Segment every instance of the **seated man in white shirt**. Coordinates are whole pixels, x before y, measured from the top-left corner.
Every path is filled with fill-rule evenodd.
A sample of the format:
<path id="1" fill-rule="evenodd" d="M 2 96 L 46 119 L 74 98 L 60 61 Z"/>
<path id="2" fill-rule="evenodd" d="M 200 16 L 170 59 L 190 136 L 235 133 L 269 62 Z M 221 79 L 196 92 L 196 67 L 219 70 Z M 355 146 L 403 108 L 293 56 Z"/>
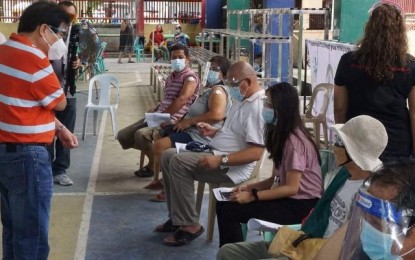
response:
<path id="1" fill-rule="evenodd" d="M 234 102 L 228 114 L 226 121 L 221 129 L 217 129 L 205 123 L 198 123 L 201 134 L 213 138 L 209 145 L 213 151 L 205 152 L 187 152 L 177 154 L 175 148 L 167 150 L 163 153 L 161 160 L 161 168 L 163 173 L 169 218 L 165 223 L 156 227 L 157 232 L 176 232 L 164 239 L 163 244 L 170 246 L 184 246 L 202 234 L 204 230 L 199 223 L 199 217 L 196 210 L 194 196 L 194 181 L 200 181 L 212 183 L 226 183 L 237 184 L 248 179 L 255 164 L 261 157 L 264 147 L 264 122 L 262 115 L 264 91 L 259 84 L 254 70 L 251 65 L 245 62 L 238 62 L 231 66 L 227 74 L 227 83 Z"/>

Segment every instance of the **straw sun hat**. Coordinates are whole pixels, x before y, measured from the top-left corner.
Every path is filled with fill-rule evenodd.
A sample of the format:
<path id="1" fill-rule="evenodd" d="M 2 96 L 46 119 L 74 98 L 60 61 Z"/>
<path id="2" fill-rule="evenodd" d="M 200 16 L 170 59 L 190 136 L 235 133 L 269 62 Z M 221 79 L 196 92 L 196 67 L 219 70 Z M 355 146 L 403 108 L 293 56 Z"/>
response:
<path id="1" fill-rule="evenodd" d="M 382 164 L 379 158 L 386 146 L 388 141 L 388 138 L 386 130 L 382 123 L 371 116 L 364 115 L 358 116 L 351 119 L 344 124 L 337 124 L 332 127 L 343 143 L 347 152 L 352 160 L 363 170 L 372 171 L 378 166 Z"/>

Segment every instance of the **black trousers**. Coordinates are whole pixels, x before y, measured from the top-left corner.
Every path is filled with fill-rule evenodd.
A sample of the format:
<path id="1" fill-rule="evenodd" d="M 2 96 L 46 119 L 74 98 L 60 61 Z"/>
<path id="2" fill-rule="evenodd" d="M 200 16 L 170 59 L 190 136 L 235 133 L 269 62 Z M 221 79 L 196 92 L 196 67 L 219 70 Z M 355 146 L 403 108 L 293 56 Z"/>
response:
<path id="1" fill-rule="evenodd" d="M 70 166 L 70 149 L 64 148 L 61 142 L 56 138 L 55 142 L 50 145 L 48 149 L 50 153 L 52 161 L 52 170 L 54 176 L 67 173 L 65 172 Z M 76 98 L 67 98 L 67 104 L 66 108 L 62 111 L 56 111 L 55 114 L 57 119 L 68 129 L 73 133 L 74 132 L 76 116 Z"/>
<path id="2" fill-rule="evenodd" d="M 274 200 L 253 202 L 246 204 L 241 204 L 234 202 L 217 202 L 216 210 L 217 214 L 219 233 L 220 247 L 225 244 L 230 243 L 240 242 L 244 241 L 240 223 L 247 223 L 250 218 L 255 218 L 271 222 L 285 225 L 296 224 L 300 223 L 309 213 L 311 209 L 315 206 L 319 199 L 298 199 L 284 198 Z"/>

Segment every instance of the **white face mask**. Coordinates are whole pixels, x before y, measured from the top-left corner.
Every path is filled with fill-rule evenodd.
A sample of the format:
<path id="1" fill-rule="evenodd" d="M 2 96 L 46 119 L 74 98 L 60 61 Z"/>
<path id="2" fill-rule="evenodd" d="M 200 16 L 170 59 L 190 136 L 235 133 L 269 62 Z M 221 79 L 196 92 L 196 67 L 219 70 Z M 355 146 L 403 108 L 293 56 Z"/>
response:
<path id="1" fill-rule="evenodd" d="M 186 59 L 173 59 L 175 60 L 171 60 L 171 66 L 174 71 L 178 72 L 183 70 L 186 66 Z"/>
<path id="2" fill-rule="evenodd" d="M 51 60 L 58 60 L 62 58 L 67 52 L 67 47 L 64 42 L 62 38 L 60 39 L 58 39 L 58 38 L 54 32 L 48 27 L 49 29 L 55 36 L 58 40 L 51 45 L 48 42 L 45 38 L 46 37 L 42 36 L 43 38 L 50 48 L 48 52 L 48 59 Z"/>
<path id="3" fill-rule="evenodd" d="M 221 75 L 220 72 L 209 70 L 207 78 L 207 82 L 211 85 L 212 85 L 219 82 L 221 80 L 220 75 Z"/>

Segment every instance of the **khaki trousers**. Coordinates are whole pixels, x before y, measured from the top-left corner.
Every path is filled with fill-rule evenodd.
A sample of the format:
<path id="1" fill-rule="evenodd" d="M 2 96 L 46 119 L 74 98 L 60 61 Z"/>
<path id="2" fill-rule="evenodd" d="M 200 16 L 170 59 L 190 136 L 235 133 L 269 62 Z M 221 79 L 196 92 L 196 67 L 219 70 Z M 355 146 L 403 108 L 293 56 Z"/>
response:
<path id="1" fill-rule="evenodd" d="M 205 152 L 198 153 L 196 152 L 184 152 L 177 154 L 175 147 L 167 150 L 162 154 L 161 161 L 161 169 L 163 173 L 167 204 L 169 216 L 172 220 L 174 225 L 190 225 L 199 223 L 199 218 L 195 206 L 194 181 L 199 181 L 211 183 L 233 183 L 231 179 L 226 175 L 227 168 L 223 169 L 207 170 L 199 166 L 199 160 L 205 156 L 213 156 L 213 153 Z"/>

